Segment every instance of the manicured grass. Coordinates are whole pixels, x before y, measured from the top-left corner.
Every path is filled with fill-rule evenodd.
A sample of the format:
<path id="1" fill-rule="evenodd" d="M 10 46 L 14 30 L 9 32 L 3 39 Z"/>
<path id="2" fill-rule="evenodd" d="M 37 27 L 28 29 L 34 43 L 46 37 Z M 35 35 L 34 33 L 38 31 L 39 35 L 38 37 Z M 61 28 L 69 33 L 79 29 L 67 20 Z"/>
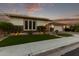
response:
<path id="1" fill-rule="evenodd" d="M 53 35 L 19 35 L 17 36 L 11 36 L 7 38 L 2 41 L 0 41 L 0 47 L 6 46 L 15 45 L 26 43 L 39 41 L 52 39 L 58 38 L 60 38 Z"/>
<path id="2" fill-rule="evenodd" d="M 66 37 L 72 36 L 72 34 L 64 33 L 58 33 L 57 35 L 61 36 Z"/>

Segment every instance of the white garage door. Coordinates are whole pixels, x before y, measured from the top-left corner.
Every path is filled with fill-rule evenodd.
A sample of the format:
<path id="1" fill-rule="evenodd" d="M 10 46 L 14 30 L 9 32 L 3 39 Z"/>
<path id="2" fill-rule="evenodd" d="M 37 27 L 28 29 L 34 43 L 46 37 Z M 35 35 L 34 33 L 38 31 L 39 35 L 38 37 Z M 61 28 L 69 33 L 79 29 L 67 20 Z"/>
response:
<path id="1" fill-rule="evenodd" d="M 64 31 L 63 30 L 62 26 L 55 26 L 54 28 L 54 32 L 56 30 L 60 31 Z"/>

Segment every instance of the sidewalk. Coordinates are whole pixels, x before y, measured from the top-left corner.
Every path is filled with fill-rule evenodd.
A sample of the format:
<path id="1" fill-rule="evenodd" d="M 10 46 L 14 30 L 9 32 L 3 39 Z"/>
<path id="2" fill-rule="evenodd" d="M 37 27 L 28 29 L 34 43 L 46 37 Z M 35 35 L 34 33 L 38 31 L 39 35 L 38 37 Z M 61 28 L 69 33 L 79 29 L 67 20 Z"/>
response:
<path id="1" fill-rule="evenodd" d="M 53 49 L 59 48 L 60 47 L 69 45 L 75 43 L 79 42 L 79 35 L 75 35 L 72 37 L 66 37 L 55 39 L 51 40 L 53 39 L 50 40 L 42 41 L 29 43 L 17 45 L 5 47 L 1 47 L 0 50 L 0 56 L 26 56 L 30 54 L 31 55 L 33 55 L 43 52 Z"/>

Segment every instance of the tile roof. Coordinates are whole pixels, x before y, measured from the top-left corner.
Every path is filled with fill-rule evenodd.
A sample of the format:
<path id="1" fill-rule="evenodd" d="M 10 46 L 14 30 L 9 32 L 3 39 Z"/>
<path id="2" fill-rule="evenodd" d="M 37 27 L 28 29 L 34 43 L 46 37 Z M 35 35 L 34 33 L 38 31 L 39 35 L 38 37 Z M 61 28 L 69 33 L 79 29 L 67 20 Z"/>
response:
<path id="1" fill-rule="evenodd" d="M 39 20 L 44 21 L 53 21 L 47 18 L 45 18 L 35 17 L 31 16 L 33 17 L 24 15 L 14 14 L 6 14 L 7 16 L 17 18 L 29 19 Z"/>

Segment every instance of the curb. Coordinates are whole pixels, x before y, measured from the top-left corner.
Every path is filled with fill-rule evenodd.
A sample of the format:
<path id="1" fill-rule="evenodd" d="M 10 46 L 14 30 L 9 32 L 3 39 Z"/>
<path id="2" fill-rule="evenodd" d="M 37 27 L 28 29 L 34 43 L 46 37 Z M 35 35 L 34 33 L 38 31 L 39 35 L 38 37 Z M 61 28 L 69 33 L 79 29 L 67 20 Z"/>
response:
<path id="1" fill-rule="evenodd" d="M 74 44 L 79 44 L 79 42 L 75 42 L 77 43 L 72 43 L 72 44 L 60 47 L 59 48 L 51 49 L 47 51 L 38 53 L 39 54 L 32 55 L 35 56 L 47 56 L 49 54 L 58 52 L 63 49 L 69 46 L 76 45 Z M 64 54 L 60 54 L 59 56 L 63 55 Z M 68 51 L 64 53 L 70 52 Z"/>

